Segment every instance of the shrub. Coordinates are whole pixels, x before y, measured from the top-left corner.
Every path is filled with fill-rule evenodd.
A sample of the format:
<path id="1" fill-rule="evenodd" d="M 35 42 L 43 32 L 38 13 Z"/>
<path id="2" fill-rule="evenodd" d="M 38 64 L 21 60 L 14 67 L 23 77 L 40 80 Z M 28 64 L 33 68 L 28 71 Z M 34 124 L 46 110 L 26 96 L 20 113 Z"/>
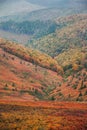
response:
<path id="1" fill-rule="evenodd" d="M 4 90 L 8 90 L 9 89 L 7 84 L 5 84 L 4 89 Z"/>
<path id="2" fill-rule="evenodd" d="M 77 89 L 77 85 L 75 83 L 72 87 L 73 89 Z"/>
<path id="3" fill-rule="evenodd" d="M 85 97 L 87 94 L 87 89 L 84 94 Z"/>
<path id="4" fill-rule="evenodd" d="M 54 101 L 55 99 L 55 97 L 53 95 L 50 99 L 50 100 Z"/>
<path id="5" fill-rule="evenodd" d="M 82 94 L 80 91 L 79 96 L 79 97 L 83 95 Z"/>

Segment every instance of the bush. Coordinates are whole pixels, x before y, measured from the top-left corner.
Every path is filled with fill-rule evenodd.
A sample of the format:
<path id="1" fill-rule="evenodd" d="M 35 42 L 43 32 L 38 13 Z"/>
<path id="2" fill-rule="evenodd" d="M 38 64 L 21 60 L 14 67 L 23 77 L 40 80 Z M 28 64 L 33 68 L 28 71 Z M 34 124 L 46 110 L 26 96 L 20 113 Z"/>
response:
<path id="1" fill-rule="evenodd" d="M 55 97 L 53 95 L 50 99 L 50 100 L 54 101 L 55 99 Z"/>
<path id="2" fill-rule="evenodd" d="M 82 94 L 80 91 L 79 96 L 79 97 L 83 95 Z"/>
<path id="3" fill-rule="evenodd" d="M 77 89 L 77 85 L 75 83 L 72 87 L 73 89 Z"/>
<path id="4" fill-rule="evenodd" d="M 83 101 L 83 98 L 81 97 L 77 97 L 76 101 Z"/>
<path id="5" fill-rule="evenodd" d="M 7 83 L 6 85 L 5 83 L 4 90 L 9 90 Z"/>
<path id="6" fill-rule="evenodd" d="M 85 97 L 87 94 L 87 89 L 84 94 Z"/>
<path id="7" fill-rule="evenodd" d="M 63 96 L 63 95 L 60 91 L 58 94 L 59 96 Z"/>

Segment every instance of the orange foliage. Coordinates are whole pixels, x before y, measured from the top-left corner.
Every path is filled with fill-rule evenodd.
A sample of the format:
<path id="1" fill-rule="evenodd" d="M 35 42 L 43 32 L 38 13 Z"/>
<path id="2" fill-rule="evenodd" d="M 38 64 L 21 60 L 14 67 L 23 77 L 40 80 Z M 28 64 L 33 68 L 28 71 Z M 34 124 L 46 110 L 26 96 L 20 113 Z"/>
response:
<path id="1" fill-rule="evenodd" d="M 83 129 L 86 130 L 87 126 L 87 105 L 85 102 L 84 104 L 78 103 L 53 102 L 26 102 L 20 101 L 22 102 L 14 101 L 9 101 L 4 100 L 0 101 L 0 129 L 7 129 L 28 130 L 26 129 L 33 130 L 40 130 L 38 129 L 47 130 L 79 130 Z"/>

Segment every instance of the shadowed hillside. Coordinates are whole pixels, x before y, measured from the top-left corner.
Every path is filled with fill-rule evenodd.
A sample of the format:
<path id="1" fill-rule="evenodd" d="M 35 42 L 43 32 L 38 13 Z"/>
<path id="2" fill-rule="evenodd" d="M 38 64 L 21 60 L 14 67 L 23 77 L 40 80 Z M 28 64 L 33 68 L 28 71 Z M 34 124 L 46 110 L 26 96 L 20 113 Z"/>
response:
<path id="1" fill-rule="evenodd" d="M 33 41 L 33 43 L 28 45 L 30 46 L 29 47 L 35 48 L 54 57 L 55 56 L 62 52 L 63 52 L 71 48 L 73 48 L 85 46 L 87 45 L 87 29 L 86 31 L 87 25 L 87 15 L 73 15 L 75 16 L 71 16 L 63 19 L 61 18 L 56 20 L 56 21 L 60 26 L 61 24 L 61 28 L 56 30 L 55 33 L 51 34 L 40 39 L 36 41 Z"/>

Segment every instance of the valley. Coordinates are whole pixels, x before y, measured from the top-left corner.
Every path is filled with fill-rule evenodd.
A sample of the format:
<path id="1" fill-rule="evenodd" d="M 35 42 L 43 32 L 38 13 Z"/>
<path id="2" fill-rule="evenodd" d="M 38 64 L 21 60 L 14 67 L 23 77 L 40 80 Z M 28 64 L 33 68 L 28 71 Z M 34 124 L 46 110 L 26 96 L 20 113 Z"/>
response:
<path id="1" fill-rule="evenodd" d="M 25 44 L 29 41 L 31 37 L 30 36 L 25 34 L 26 35 L 22 34 L 18 34 L 10 32 L 4 31 L 5 30 L 0 30 L 0 34 L 1 38 L 10 39 L 12 41 L 14 41 L 20 43 Z"/>
<path id="2" fill-rule="evenodd" d="M 82 63 L 78 64 L 77 60 L 78 60 L 78 53 L 83 53 L 80 55 L 86 54 L 79 50 L 76 57 L 76 61 L 73 61 L 73 65 L 70 66 L 71 62 L 67 62 L 64 67 L 58 64 L 56 60 L 47 55 L 36 50 L 32 50 L 21 45 L 2 39 L 0 39 L 0 67 L 1 69 L 0 74 L 1 92 L 0 94 L 2 99 L 6 97 L 4 96 L 11 97 L 9 96 L 21 98 L 22 97 L 26 97 L 27 100 L 29 100 L 28 97 L 33 97 L 33 99 L 39 100 L 43 100 L 72 101 L 87 101 L 87 75 L 86 57 L 83 58 L 82 55 L 79 59 Z M 61 56 L 62 56 L 61 54 L 60 59 L 62 59 Z M 2 72 L 5 70 L 5 73 Z"/>
<path id="3" fill-rule="evenodd" d="M 0 3 L 0 130 L 87 130 L 87 4 L 86 0 L 80 1 L 82 0 L 43 0 L 45 1 L 37 0 L 1 0 Z"/>

